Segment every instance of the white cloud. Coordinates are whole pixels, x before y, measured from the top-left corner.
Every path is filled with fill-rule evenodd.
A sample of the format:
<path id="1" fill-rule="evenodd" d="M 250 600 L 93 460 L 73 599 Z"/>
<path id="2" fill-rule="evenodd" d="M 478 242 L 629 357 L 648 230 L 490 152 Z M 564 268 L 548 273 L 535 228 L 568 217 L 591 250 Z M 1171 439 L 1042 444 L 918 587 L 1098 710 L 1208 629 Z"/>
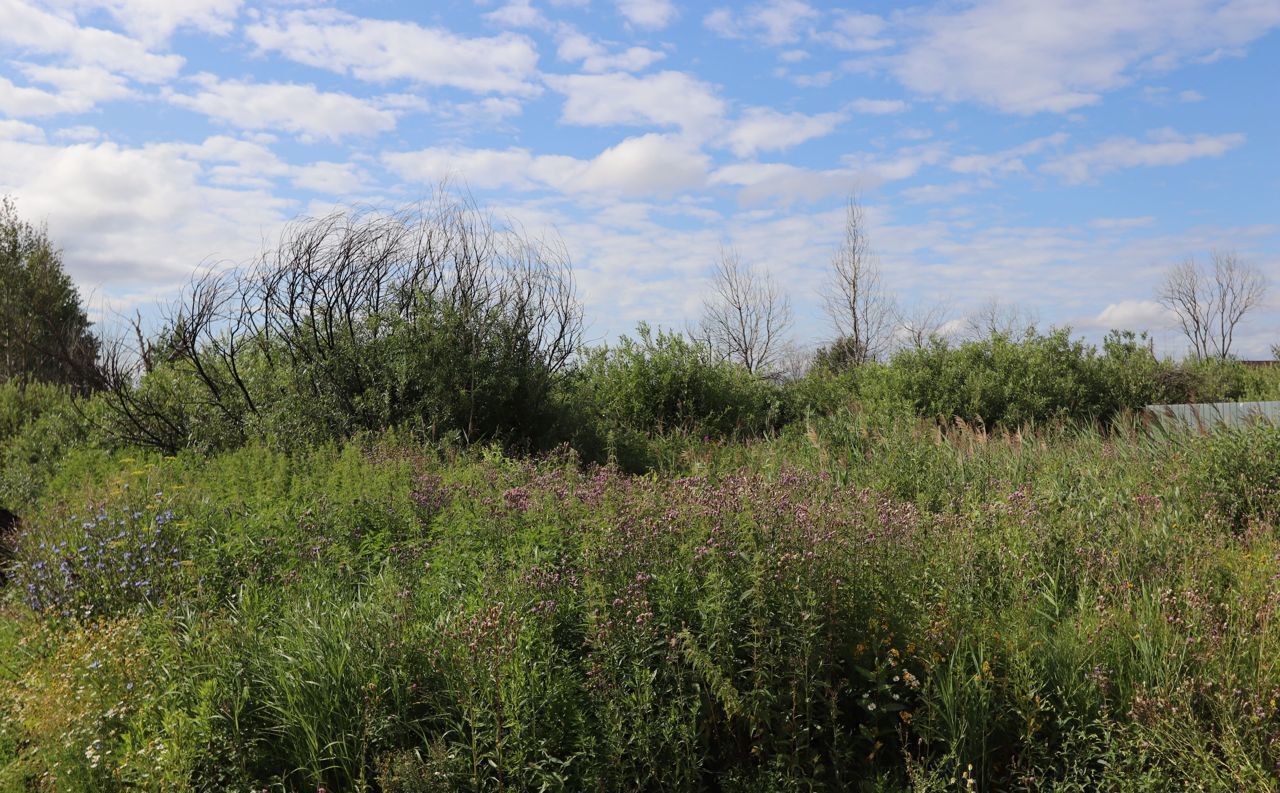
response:
<path id="1" fill-rule="evenodd" d="M 975 101 L 1013 113 L 1065 112 L 1098 102 L 1102 93 L 1126 84 L 1140 71 L 1169 69 L 1185 59 L 1226 46 L 1242 46 L 1280 24 L 1280 3 L 1245 0 L 1224 3 L 1217 0 L 1130 0 L 1121 4 L 1112 0 L 980 0 L 955 12 L 923 13 L 917 20 L 924 32 L 904 53 L 892 59 L 890 68 L 909 89 L 953 101 Z"/>
<path id="2" fill-rule="evenodd" d="M 0 119 L 0 140 L 35 142 L 39 143 L 45 141 L 45 133 L 43 129 L 30 123 L 9 119 Z"/>
<path id="3" fill-rule="evenodd" d="M 678 13 L 676 6 L 672 0 L 615 0 L 617 10 L 628 22 L 637 27 L 648 30 L 658 30 L 666 27 L 674 20 Z"/>
<path id="4" fill-rule="evenodd" d="M 184 60 L 176 55 L 161 55 L 150 52 L 141 42 L 112 31 L 77 25 L 73 19 L 44 11 L 20 0 L 0 0 L 0 43 L 6 43 L 27 52 L 66 58 L 72 65 L 95 66 L 145 82 L 160 82 L 175 76 Z"/>
<path id="5" fill-rule="evenodd" d="M 62 113 L 81 112 L 90 108 L 92 104 L 78 101 L 73 98 L 35 87 L 18 85 L 0 75 L 0 112 L 8 116 L 21 118 L 53 115 Z"/>
<path id="6" fill-rule="evenodd" d="M 898 100 L 876 99 L 859 98 L 849 103 L 849 108 L 858 113 L 873 115 L 889 115 L 904 112 L 909 106 L 906 101 Z"/>
<path id="7" fill-rule="evenodd" d="M 24 215 L 47 220 L 51 237 L 63 248 L 67 269 L 77 282 L 93 291 L 104 285 L 115 291 L 165 286 L 173 290 L 202 262 L 226 259 L 243 260 L 259 250 L 264 234 L 274 231 L 283 220 L 287 203 L 260 189 L 233 189 L 207 185 L 205 164 L 197 146 L 159 144 L 130 149 L 111 142 L 62 146 L 0 141 L 0 193 L 14 194 Z"/>
<path id="8" fill-rule="evenodd" d="M 628 138 L 601 153 L 572 184 L 572 189 L 617 193 L 627 195 L 670 195 L 704 183 L 709 164 L 709 158 L 684 141 L 674 136 L 651 133 L 641 136 Z"/>
<path id="9" fill-rule="evenodd" d="M 819 12 L 802 0 L 770 0 L 766 2 L 757 3 L 737 12 L 728 8 L 720 8 L 713 11 L 704 18 L 705 27 L 720 35 L 731 38 L 751 38 L 771 47 L 794 43 L 801 39 L 810 25 L 820 18 Z"/>
<path id="10" fill-rule="evenodd" d="M 550 23 L 542 13 L 531 4 L 530 0 L 510 0 L 503 5 L 484 15 L 486 19 L 496 24 L 507 27 L 540 29 L 547 27 Z"/>
<path id="11" fill-rule="evenodd" d="M 24 63 L 17 66 L 33 82 L 54 86 L 56 92 L 30 86 L 19 86 L 0 76 L 0 111 L 15 117 L 32 117 L 85 112 L 95 107 L 98 103 L 128 96 L 131 92 L 124 78 L 98 67 L 89 66 L 75 67 L 44 66 Z"/>
<path id="12" fill-rule="evenodd" d="M 369 134 L 394 129 L 396 119 L 392 112 L 378 108 L 366 101 L 346 94 L 318 91 L 314 86 L 285 83 L 249 83 L 234 81 L 219 81 L 215 76 L 205 74 L 197 78 L 203 89 L 192 95 L 171 94 L 169 98 L 175 104 L 192 109 L 240 129 L 282 131 L 303 136 L 335 139 L 352 134 Z"/>
<path id="13" fill-rule="evenodd" d="M 105 10 L 122 25 L 127 32 L 151 45 L 165 42 L 176 29 L 189 28 L 222 35 L 229 34 L 244 0 L 53 0 L 53 4 L 83 10 Z"/>
<path id="14" fill-rule="evenodd" d="M 1027 171 L 1023 158 L 1029 155 L 1036 154 L 1049 147 L 1058 147 L 1069 138 L 1064 132 L 1034 139 L 1023 144 L 990 154 L 957 156 L 949 162 L 950 169 L 958 173 L 988 175 L 1000 173 L 1018 173 Z"/>
<path id="15" fill-rule="evenodd" d="M 276 51 L 297 62 L 370 81 L 406 80 L 426 85 L 451 87 L 481 93 L 534 94 L 539 90 L 532 81 L 537 72 L 538 53 L 531 39 L 508 31 L 492 37 L 463 37 L 441 28 L 427 27 L 408 22 L 367 19 L 332 11 L 293 11 L 247 27 L 246 37 L 263 51 Z"/>
<path id="16" fill-rule="evenodd" d="M 940 144 L 927 144 L 905 147 L 886 156 L 872 156 L 865 154 L 848 155 L 842 158 L 849 167 L 872 174 L 881 181 L 895 181 L 911 178 L 923 168 L 936 165 L 944 160 L 946 155 L 946 147 Z"/>
<path id="17" fill-rule="evenodd" d="M 503 150 L 456 147 L 432 147 L 415 151 L 386 153 L 382 157 L 383 162 L 403 179 L 433 185 L 449 179 L 461 179 L 471 188 L 483 190 L 501 188 L 511 188 L 525 190 L 534 189 L 537 185 L 529 173 L 535 159 L 527 149 L 513 148 Z M 576 163 L 572 158 L 564 158 Z"/>
<path id="18" fill-rule="evenodd" d="M 828 135 L 845 119 L 841 113 L 825 113 L 810 115 L 799 113 L 782 113 L 767 107 L 748 108 L 726 136 L 726 144 L 738 157 L 749 157 L 761 151 L 785 150 L 806 141 Z"/>
<path id="19" fill-rule="evenodd" d="M 487 97 L 475 101 L 465 102 L 446 102 L 436 105 L 433 109 L 436 115 L 448 125 L 465 128 L 479 126 L 496 127 L 504 123 L 507 119 L 521 114 L 523 107 L 519 101 L 512 97 Z"/>
<path id="20" fill-rule="evenodd" d="M 588 193 L 630 196 L 669 195 L 704 184 L 710 159 L 686 141 L 676 136 L 652 133 L 625 139 L 588 160 L 561 155 L 534 155 L 526 149 L 516 148 L 505 149 L 429 148 L 418 151 L 386 154 L 382 161 L 404 178 L 430 185 L 456 177 L 476 189 L 507 188 L 521 190 L 550 189 L 568 194 Z"/>
<path id="21" fill-rule="evenodd" d="M 899 193 L 902 197 L 913 203 L 943 203 L 950 202 L 959 197 L 970 194 L 983 185 L 971 182 L 955 182 L 946 184 L 930 184 L 904 189 Z"/>
<path id="22" fill-rule="evenodd" d="M 590 75 L 548 76 L 547 83 L 566 97 L 561 119 L 567 123 L 590 126 L 631 125 L 675 126 L 693 134 L 708 134 L 719 124 L 726 105 L 711 86 L 682 72 L 664 71 L 639 77 L 624 73 Z"/>
<path id="23" fill-rule="evenodd" d="M 881 17 L 875 15 L 841 10 L 836 12 L 835 18 L 828 22 L 825 29 L 814 33 L 814 38 L 842 50 L 857 52 L 868 52 L 883 49 L 892 45 L 892 42 L 880 36 L 886 29 L 888 23 Z"/>
<path id="24" fill-rule="evenodd" d="M 565 26 L 561 33 L 557 53 L 561 60 L 569 62 L 580 62 L 584 71 L 594 73 L 617 71 L 641 71 L 666 56 L 663 52 L 639 46 L 633 46 L 619 52 L 611 53 L 603 44 L 572 28 Z"/>
<path id="25" fill-rule="evenodd" d="M 832 196 L 869 188 L 875 180 L 854 169 L 817 170 L 781 163 L 741 163 L 722 167 L 711 175 L 710 184 L 739 187 L 738 198 L 741 203 L 750 205 L 772 200 L 788 203 L 798 201 L 813 202 Z"/>
<path id="26" fill-rule="evenodd" d="M 1106 173 L 1128 168 L 1177 165 L 1198 158 L 1220 156 L 1244 143 L 1245 135 L 1237 133 L 1186 136 L 1171 130 L 1162 130 L 1151 134 L 1147 142 L 1128 137 L 1113 137 L 1095 146 L 1079 150 L 1050 161 L 1041 167 L 1042 171 L 1059 176 L 1069 184 L 1087 183 Z"/>
<path id="27" fill-rule="evenodd" d="M 300 189 L 340 197 L 352 195 L 362 189 L 365 184 L 365 177 L 353 163 L 317 162 L 293 168 L 290 176 L 293 186 Z"/>
<path id="28" fill-rule="evenodd" d="M 1129 299 L 1109 304 L 1095 316 L 1081 321 L 1081 326 L 1106 331 L 1113 330 L 1140 330 L 1166 327 L 1172 319 L 1167 309 L 1154 300 L 1137 300 Z"/>
<path id="29" fill-rule="evenodd" d="M 736 13 L 732 9 L 718 8 L 702 20 L 710 31 L 729 38 L 749 38 L 769 46 L 779 46 L 800 41 L 809 25 L 819 18 L 820 14 L 812 6 L 799 0 L 768 0 L 767 3 L 757 3 Z"/>

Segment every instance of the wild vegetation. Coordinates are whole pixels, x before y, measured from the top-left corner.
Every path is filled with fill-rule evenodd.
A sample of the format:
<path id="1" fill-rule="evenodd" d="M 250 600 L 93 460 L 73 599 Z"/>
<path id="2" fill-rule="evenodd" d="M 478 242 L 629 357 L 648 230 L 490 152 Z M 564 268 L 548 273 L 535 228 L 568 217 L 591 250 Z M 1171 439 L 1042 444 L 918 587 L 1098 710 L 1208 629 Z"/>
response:
<path id="1" fill-rule="evenodd" d="M 1280 430 L 1265 423 L 1198 435 L 1148 426 L 1134 410 L 1150 402 L 1280 399 L 1280 372 L 1213 355 L 1181 362 L 1158 359 L 1140 336 L 1115 332 L 1098 350 L 1062 330 L 994 328 L 962 342 L 925 334 L 886 357 L 839 338 L 801 378 L 766 377 L 700 339 L 645 327 L 611 345 L 583 348 L 570 274 L 556 248 L 515 233 L 463 204 L 447 203 L 408 216 L 338 216 L 296 226 L 263 264 L 196 283 L 161 332 L 101 347 L 94 381 L 15 370 L 0 385 L 0 788 L 0 791 L 863 790 L 1280 790 Z"/>

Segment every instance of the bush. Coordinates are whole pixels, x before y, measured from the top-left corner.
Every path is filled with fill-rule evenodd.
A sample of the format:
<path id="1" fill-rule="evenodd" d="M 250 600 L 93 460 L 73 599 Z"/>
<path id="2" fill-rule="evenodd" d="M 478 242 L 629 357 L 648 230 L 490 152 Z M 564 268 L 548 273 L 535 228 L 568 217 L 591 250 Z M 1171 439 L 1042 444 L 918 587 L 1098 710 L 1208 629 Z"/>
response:
<path id="1" fill-rule="evenodd" d="M 730 362 L 712 360 L 708 351 L 675 332 L 654 331 L 641 323 L 634 339 L 624 336 L 612 347 L 606 345 L 586 351 L 565 396 L 570 416 L 578 418 L 570 432 L 573 444 L 589 459 L 601 459 L 611 454 L 629 470 L 642 470 L 653 465 L 652 443 L 655 438 L 736 439 L 755 437 L 779 426 L 784 417 L 783 394 L 775 385 Z"/>
<path id="2" fill-rule="evenodd" d="M 201 279 L 191 288 L 171 325 L 136 356 L 117 349 L 108 354 L 110 424 L 118 441 L 174 452 L 182 448 L 223 449 L 260 435 L 291 447 L 409 423 L 433 439 L 453 434 L 468 442 L 496 440 L 526 450 L 547 441 L 552 425 L 552 392 L 578 342 L 582 322 L 567 259 L 559 248 L 492 225 L 490 219 L 465 201 L 444 200 L 429 212 L 407 212 L 388 216 L 352 213 L 301 221 L 283 234 L 276 251 L 255 268 Z"/>
<path id="3" fill-rule="evenodd" d="M 32 383 L 26 385 L 10 382 L 0 386 L 0 505 L 16 511 L 36 500 L 50 481 L 62 471 L 66 456 L 75 449 L 91 444 L 93 420 L 89 417 L 97 411 L 93 400 L 73 402 L 70 392 L 63 387 Z"/>
<path id="4" fill-rule="evenodd" d="M 1107 420 L 1123 409 L 1141 407 L 1157 392 L 1151 381 L 1160 366 L 1133 334 L 1111 334 L 1100 356 L 1095 348 L 1071 337 L 1068 329 L 1056 329 L 1044 335 L 1033 330 L 1018 339 L 997 332 L 988 338 L 955 346 L 937 338 L 923 348 L 901 352 L 892 359 L 889 376 L 894 388 L 923 416 L 979 422 L 988 427 L 1012 428 L 1053 420 Z"/>

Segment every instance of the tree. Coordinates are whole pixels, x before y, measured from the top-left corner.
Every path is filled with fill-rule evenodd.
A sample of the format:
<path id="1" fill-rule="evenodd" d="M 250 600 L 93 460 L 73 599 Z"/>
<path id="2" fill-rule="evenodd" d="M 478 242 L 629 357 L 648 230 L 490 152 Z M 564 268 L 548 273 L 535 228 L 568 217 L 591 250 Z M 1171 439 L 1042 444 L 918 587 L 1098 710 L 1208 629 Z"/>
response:
<path id="1" fill-rule="evenodd" d="M 788 344 L 786 336 L 792 321 L 789 300 L 768 274 L 744 263 L 735 249 L 723 248 L 713 275 L 712 294 L 704 301 L 703 314 L 697 334 L 719 358 L 740 364 L 753 374 L 768 377 L 775 377 Z"/>
<path id="2" fill-rule="evenodd" d="M 893 301 L 882 285 L 879 268 L 869 245 L 863 210 L 856 198 L 850 198 L 846 207 L 844 238 L 832 258 L 831 287 L 824 301 L 826 310 L 840 338 L 831 346 L 842 349 L 842 358 L 855 365 L 875 360 L 887 352 L 892 339 L 895 313 Z"/>
<path id="3" fill-rule="evenodd" d="M 410 423 L 437 433 L 458 433 L 465 441 L 496 440 L 525 445 L 543 441 L 552 421 L 554 392 L 582 338 L 582 316 L 567 252 L 558 240 L 534 238 L 477 207 L 469 196 L 442 191 L 432 203 L 395 213 L 344 212 L 296 221 L 283 231 L 277 245 L 252 266 L 198 275 L 170 312 L 163 333 L 152 341 L 138 335 L 138 351 L 112 345 L 105 354 L 108 387 L 104 400 L 120 440 L 167 450 L 194 444 L 231 445 L 264 430 L 289 440 L 346 436 L 355 432 Z"/>
<path id="4" fill-rule="evenodd" d="M 98 341 L 81 306 L 79 293 L 64 271 L 60 252 L 53 246 L 44 227 L 37 227 L 19 218 L 14 202 L 8 197 L 0 198 L 0 380 L 37 380 L 67 385 L 80 390 L 94 389 L 102 383 L 96 364 Z"/>
<path id="5" fill-rule="evenodd" d="M 965 319 L 966 334 L 971 340 L 980 341 L 995 336 L 1003 336 L 1013 340 L 1026 339 L 1033 335 L 1040 319 L 1034 309 L 1026 309 L 1014 304 L 1004 302 L 993 296 L 983 303 Z"/>
<path id="6" fill-rule="evenodd" d="M 896 335 L 899 349 L 922 349 L 934 339 L 943 335 L 943 329 L 948 325 L 949 308 L 944 303 L 918 304 L 911 309 L 896 312 Z"/>
<path id="7" fill-rule="evenodd" d="M 1214 250 L 1211 254 L 1209 269 L 1204 268 L 1192 257 L 1170 268 L 1158 295 L 1159 302 L 1173 312 L 1197 359 L 1217 358 L 1224 359 L 1229 356 L 1237 327 L 1248 312 L 1262 301 L 1268 284 L 1261 272 L 1240 260 L 1235 253 Z"/>

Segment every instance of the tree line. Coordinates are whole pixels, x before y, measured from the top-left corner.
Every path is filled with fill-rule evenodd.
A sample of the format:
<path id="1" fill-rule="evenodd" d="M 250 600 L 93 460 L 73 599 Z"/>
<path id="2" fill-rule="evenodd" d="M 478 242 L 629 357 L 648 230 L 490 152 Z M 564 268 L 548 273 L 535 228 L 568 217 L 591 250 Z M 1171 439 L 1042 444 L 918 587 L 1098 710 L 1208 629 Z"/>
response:
<path id="1" fill-rule="evenodd" d="M 1160 295 L 1187 333 L 1192 355 L 1184 364 L 1158 360 L 1142 335 L 1114 333 L 1100 350 L 1071 339 L 1067 329 L 1039 333 L 1033 314 L 994 300 L 966 319 L 969 341 L 953 342 L 943 333 L 948 314 L 942 306 L 901 307 L 885 287 L 858 200 L 847 202 L 842 240 L 833 252 L 824 306 L 832 327 L 832 341 L 812 355 L 799 354 L 790 340 L 791 307 L 784 289 L 728 246 L 721 252 L 699 322 L 684 333 L 640 330 L 609 345 L 583 346 L 583 315 L 568 254 L 559 239 L 533 236 L 484 210 L 467 196 L 441 192 L 434 200 L 394 214 L 346 211 L 290 223 L 274 247 L 246 266 L 198 274 L 165 314 L 158 332 L 147 332 L 136 318 L 131 333 L 109 338 L 96 335 L 48 232 L 21 219 L 9 198 L 0 208 L 0 384 L 53 383 L 85 398 L 75 400 L 80 419 L 113 443 L 164 449 L 233 447 L 258 436 L 293 445 L 390 427 L 406 427 L 428 437 L 541 449 L 567 443 L 590 458 L 647 457 L 655 434 L 742 438 L 776 429 L 814 409 L 831 410 L 852 399 L 911 408 L 917 415 L 1006 426 L 1055 418 L 1102 419 L 1149 402 L 1231 398 L 1252 392 L 1235 369 L 1212 364 L 1229 361 L 1240 324 L 1262 302 L 1267 280 L 1233 254 L 1215 253 L 1207 269 L 1190 260 L 1171 269 Z"/>

